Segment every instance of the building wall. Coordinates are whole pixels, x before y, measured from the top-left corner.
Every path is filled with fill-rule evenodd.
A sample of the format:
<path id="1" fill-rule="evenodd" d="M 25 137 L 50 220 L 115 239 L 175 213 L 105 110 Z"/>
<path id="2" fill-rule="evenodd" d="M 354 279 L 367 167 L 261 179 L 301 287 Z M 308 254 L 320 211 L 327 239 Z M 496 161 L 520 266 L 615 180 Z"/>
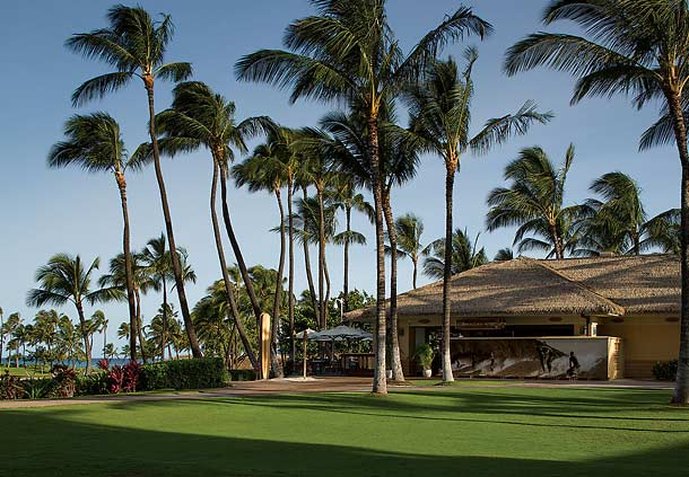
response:
<path id="1" fill-rule="evenodd" d="M 645 316 L 641 317 L 626 317 L 622 319 L 590 319 L 598 323 L 597 336 L 610 336 L 623 338 L 619 348 L 624 359 L 617 359 L 615 363 L 609 363 L 616 370 L 612 374 L 618 377 L 645 379 L 652 378 L 652 367 L 658 361 L 665 361 L 677 358 L 679 347 L 679 323 L 675 318 L 663 316 Z M 416 341 L 416 336 L 421 328 L 441 326 L 440 316 L 421 316 L 419 317 L 400 317 L 399 327 L 401 356 L 405 374 L 412 375 L 417 369 L 412 360 Z M 511 325 L 560 324 L 573 324 L 576 336 L 585 334 L 586 320 L 580 317 L 558 317 L 554 322 L 548 317 L 519 317 L 506 319 L 507 323 Z"/>
<path id="2" fill-rule="evenodd" d="M 624 359 L 624 377 L 645 379 L 652 378 L 652 367 L 658 361 L 672 360 L 677 358 L 679 349 L 679 322 L 672 318 L 655 316 L 651 317 L 626 317 L 620 320 L 606 319 L 598 324 L 598 335 L 616 336 L 622 338 Z"/>

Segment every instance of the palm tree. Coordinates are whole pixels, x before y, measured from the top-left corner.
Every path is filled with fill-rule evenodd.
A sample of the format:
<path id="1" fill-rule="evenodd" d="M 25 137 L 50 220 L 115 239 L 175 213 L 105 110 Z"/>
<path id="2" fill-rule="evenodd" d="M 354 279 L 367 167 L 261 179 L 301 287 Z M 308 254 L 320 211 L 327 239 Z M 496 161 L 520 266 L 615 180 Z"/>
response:
<path id="1" fill-rule="evenodd" d="M 364 235 L 356 231 L 352 230 L 351 222 L 353 210 L 359 212 L 365 215 L 373 225 L 375 212 L 372 205 L 364 199 L 363 194 L 357 192 L 356 184 L 350 174 L 340 173 L 335 176 L 334 184 L 328 194 L 327 201 L 338 208 L 344 211 L 345 219 L 345 230 L 335 235 L 333 238 L 334 243 L 343 246 L 343 275 L 342 306 L 344 312 L 349 311 L 349 249 L 351 244 L 362 245 L 366 245 L 366 239 Z"/>
<path id="2" fill-rule="evenodd" d="M 514 258 L 514 254 L 512 249 L 508 247 L 509 248 L 503 248 L 499 250 L 498 251 L 494 257 L 493 260 L 498 262 L 503 261 L 508 261 L 513 259 Z"/>
<path id="3" fill-rule="evenodd" d="M 129 323 L 124 322 L 123 321 L 118 328 L 117 333 L 118 338 L 122 339 L 129 340 L 131 335 L 131 328 Z"/>
<path id="4" fill-rule="evenodd" d="M 37 343 L 42 343 L 46 345 L 47 351 L 46 356 L 51 365 L 54 359 L 53 349 L 57 338 L 57 331 L 61 316 L 58 312 L 54 310 L 39 310 L 34 318 L 33 329 L 34 338 Z"/>
<path id="5" fill-rule="evenodd" d="M 9 315 L 7 319 L 0 328 L 0 336 L 3 340 L 6 335 L 8 338 L 8 352 L 9 350 L 9 341 L 13 335 L 18 326 L 20 326 L 22 321 L 21 315 L 16 312 Z M 8 367 L 10 359 L 8 355 Z M 1 363 L 1 354 L 0 356 L 0 365 Z"/>
<path id="6" fill-rule="evenodd" d="M 172 220 L 167 195 L 160 159 L 157 135 L 154 96 L 156 79 L 164 80 L 181 81 L 192 75 L 191 64 L 186 62 L 164 63 L 165 52 L 173 34 L 174 26 L 169 15 L 163 15 L 159 21 L 154 21 L 146 10 L 141 7 L 128 7 L 121 5 L 115 5 L 108 10 L 109 27 L 72 35 L 66 42 L 66 46 L 73 51 L 87 58 L 100 60 L 113 67 L 114 71 L 88 80 L 76 89 L 72 96 L 72 103 L 77 106 L 120 89 L 136 77 L 142 80 L 147 94 L 149 118 L 149 134 L 151 142 L 151 150 L 164 218 L 168 242 L 170 250 L 176 250 Z M 172 267 L 179 301 L 193 356 L 201 357 L 202 353 L 194 332 L 184 287 L 183 272 L 178 256 L 172 254 Z"/>
<path id="7" fill-rule="evenodd" d="M 243 153 L 247 150 L 245 140 L 267 129 L 272 129 L 272 123 L 267 117 L 250 117 L 238 123 L 235 118 L 235 105 L 203 83 L 199 82 L 185 82 L 175 87 L 172 107 L 159 114 L 160 128 L 164 138 L 162 145 L 164 152 L 171 155 L 204 147 L 211 153 L 213 172 L 210 194 L 210 210 L 216 248 L 224 282 L 229 287 L 230 280 L 226 273 L 227 267 L 216 209 L 217 184 L 220 180 L 222 212 L 225 229 L 253 305 L 253 314 L 258 324 L 262 311 L 258 306 L 241 249 L 232 224 L 227 197 L 227 183 L 230 163 L 234 158 L 234 148 Z M 258 370 L 258 362 L 246 337 L 243 324 L 239 319 L 237 323 L 238 331 L 254 368 Z M 226 294 L 230 307 L 236 316 L 236 308 L 231 290 L 227 287 Z"/>
<path id="8" fill-rule="evenodd" d="M 141 315 L 141 293 L 146 294 L 151 288 L 155 288 L 155 283 L 152 277 L 152 271 L 144 261 L 143 255 L 139 253 L 133 253 L 131 257 L 132 261 L 132 283 L 135 301 L 135 319 L 133 323 L 130 321 L 131 328 L 137 330 L 141 327 L 142 316 Z M 100 286 L 108 286 L 117 287 L 121 289 L 126 289 L 126 270 L 124 254 L 118 254 L 109 262 L 109 273 L 102 275 L 99 280 Z M 136 340 L 140 333 L 134 333 L 128 336 L 130 343 L 129 349 L 130 353 L 130 359 L 136 355 L 136 350 L 132 350 L 132 346 L 136 348 Z M 164 237 L 162 243 L 163 247 L 165 243 Z M 140 345 L 143 350 L 143 344 Z"/>
<path id="9" fill-rule="evenodd" d="M 547 123 L 553 115 L 549 113 L 539 113 L 535 104 L 528 100 L 516 113 L 490 119 L 475 137 L 470 136 L 471 103 L 474 91 L 472 76 L 473 66 L 478 57 L 477 50 L 470 48 L 465 51 L 466 68 L 460 73 L 454 60 L 432 62 L 427 67 L 423 84 L 410 89 L 408 94 L 411 128 L 420 137 L 425 148 L 441 157 L 445 164 L 445 203 L 446 207 L 445 228 L 445 267 L 443 279 L 443 334 L 442 357 L 443 381 L 454 381 L 450 353 L 450 329 L 451 315 L 449 281 L 451 277 L 451 246 L 453 231 L 453 199 L 455 175 L 459 169 L 462 155 L 469 150 L 483 154 L 495 145 L 503 143 L 511 136 L 525 134 L 534 122 Z"/>
<path id="10" fill-rule="evenodd" d="M 505 180 L 512 181 L 508 187 L 495 188 L 490 193 L 487 200 L 490 209 L 486 217 L 487 230 L 492 231 L 502 227 L 518 226 L 514 241 L 519 253 L 526 250 L 542 250 L 550 257 L 563 260 L 566 251 L 574 248 L 576 240 L 573 224 L 581 212 L 580 207 L 574 206 L 564 207 L 564 195 L 567 175 L 574 159 L 574 146 L 570 144 L 566 152 L 564 164 L 559 168 L 554 165 L 542 148 L 536 146 L 522 149 L 518 157 L 506 166 L 504 174 Z M 541 238 L 527 237 L 528 234 L 534 234 Z"/>
<path id="11" fill-rule="evenodd" d="M 587 255 L 598 255 L 604 252 L 619 254 L 637 255 L 658 245 L 666 251 L 668 247 L 664 246 L 664 238 L 674 235 L 672 216 L 679 217 L 679 209 L 673 209 L 663 212 L 649 220 L 641 199 L 641 188 L 631 177 L 621 172 L 612 172 L 603 175 L 594 181 L 589 189 L 602 198 L 589 198 L 581 208 L 583 217 L 579 224 L 580 230 L 576 253 Z"/>
<path id="12" fill-rule="evenodd" d="M 434 241 L 428 246 L 429 250 L 428 255 L 424 260 L 423 269 L 425 274 L 434 279 L 439 279 L 443 278 L 445 273 L 447 256 L 450 256 L 450 266 L 451 274 L 454 275 L 465 271 L 488 263 L 488 260 L 484 248 L 478 248 L 478 242 L 480 234 L 475 235 L 475 240 L 471 241 L 466 229 L 463 230 L 458 228 L 453 232 L 452 239 L 452 247 L 449 254 L 446 253 L 445 246 L 446 243 L 444 238 L 438 239 Z"/>
<path id="13" fill-rule="evenodd" d="M 162 309 L 164 314 L 168 308 L 168 280 L 173 279 L 174 275 L 172 267 L 172 257 L 176 256 L 182 270 L 182 281 L 196 283 L 196 275 L 191 266 L 187 264 L 187 251 L 183 248 L 178 246 L 176 254 L 170 253 L 166 246 L 165 235 L 161 233 L 159 237 L 149 240 L 146 247 L 141 253 L 141 260 L 149 276 L 150 287 L 156 291 L 162 291 Z M 144 352 L 145 340 L 143 334 L 143 328 L 140 318 L 137 324 L 137 330 L 143 356 Z M 163 324 L 169 322 L 164 317 Z M 188 325 L 185 320 L 185 327 Z M 174 286 L 176 288 L 176 279 Z"/>
<path id="14" fill-rule="evenodd" d="M 286 240 L 285 213 L 282 196 L 282 188 L 286 180 L 286 167 L 293 155 L 280 138 L 272 137 L 268 142 L 259 145 L 254 149 L 253 154 L 240 164 L 235 165 L 232 169 L 232 174 L 235 179 L 237 187 L 247 186 L 250 192 L 254 192 L 262 190 L 274 195 L 277 203 L 279 215 L 280 247 L 278 265 L 278 281 L 281 282 L 283 277 L 286 251 Z M 280 307 L 282 287 L 275 287 L 275 292 L 272 309 L 271 344 L 271 369 L 274 377 L 284 377 L 284 371 L 278 356 L 280 320 Z"/>
<path id="15" fill-rule="evenodd" d="M 365 114 L 368 129 L 367 144 L 374 178 L 373 183 L 376 235 L 376 362 L 373 384 L 373 393 L 387 394 L 387 387 L 385 379 L 386 359 L 385 273 L 383 199 L 383 181 L 380 173 L 378 131 L 378 117 L 383 104 L 397 95 L 409 83 L 415 81 L 428 62 L 433 59 L 446 44 L 472 34 L 482 37 L 493 29 L 489 24 L 473 14 L 470 8 L 461 7 L 448 16 L 434 29 L 429 32 L 405 55 L 395 38 L 386 13 L 385 0 L 310 0 L 318 14 L 293 22 L 286 30 L 284 44 L 288 50 L 262 50 L 241 58 L 236 66 L 238 79 L 266 82 L 285 88 L 292 87 L 291 99 L 312 98 L 327 102 L 338 102 L 354 105 Z"/>
<path id="16" fill-rule="evenodd" d="M 428 254 L 430 250 L 428 246 L 422 246 L 421 239 L 424 229 L 424 225 L 421 218 L 411 213 L 408 213 L 395 219 L 395 228 L 397 239 L 397 254 L 401 257 L 407 257 L 411 260 L 413 269 L 412 276 L 413 289 L 417 289 L 417 278 L 418 264 L 421 257 Z"/>
<path id="17" fill-rule="evenodd" d="M 681 314 L 679 363 L 675 390 L 672 402 L 689 404 L 689 150 L 687 146 L 687 125 L 684 110 L 685 87 L 689 78 L 689 7 L 683 0 L 592 0 L 566 1 L 558 0 L 550 3 L 543 16 L 544 23 L 549 24 L 559 20 L 570 20 L 580 25 L 590 39 L 583 36 L 543 32 L 530 35 L 508 49 L 505 65 L 506 72 L 511 75 L 543 65 L 561 71 L 569 72 L 578 79 L 571 102 L 576 103 L 588 96 L 631 95 L 635 105 L 639 108 L 654 100 L 660 101 L 666 113 L 641 143 L 641 149 L 674 139 L 682 168 L 681 239 L 682 310 Z M 663 129 L 673 134 L 669 135 L 658 134 Z"/>
<path id="18" fill-rule="evenodd" d="M 107 172 L 113 174 L 119 191 L 123 220 L 124 286 L 126 290 L 129 309 L 130 324 L 134 325 L 136 318 L 136 305 L 133 278 L 133 269 L 130 239 L 130 227 L 125 173 L 128 169 L 138 167 L 137 163 L 129 160 L 121 136 L 120 127 L 116 120 L 106 113 L 99 112 L 88 115 L 76 115 L 69 119 L 64 128 L 67 139 L 57 143 L 52 147 L 48 157 L 49 167 L 66 167 L 72 165 L 78 166 L 88 172 L 95 173 Z M 131 359 L 136 360 L 136 345 L 133 341 L 130 345 L 132 352 Z"/>
<path id="19" fill-rule="evenodd" d="M 104 287 L 92 289 L 91 285 L 93 272 L 98 269 L 100 262 L 99 258 L 94 259 L 89 266 L 85 267 L 79 255 L 74 256 L 64 253 L 59 253 L 50 258 L 47 264 L 39 267 L 35 275 L 35 280 L 40 287 L 29 290 L 26 301 L 28 306 L 39 307 L 47 304 L 61 306 L 69 302 L 75 306 L 79 319 L 86 357 L 86 371 L 90 370 L 92 349 L 87 330 L 87 322 L 84 312 L 84 303 L 92 304 L 120 299 L 122 292 L 116 287 Z"/>

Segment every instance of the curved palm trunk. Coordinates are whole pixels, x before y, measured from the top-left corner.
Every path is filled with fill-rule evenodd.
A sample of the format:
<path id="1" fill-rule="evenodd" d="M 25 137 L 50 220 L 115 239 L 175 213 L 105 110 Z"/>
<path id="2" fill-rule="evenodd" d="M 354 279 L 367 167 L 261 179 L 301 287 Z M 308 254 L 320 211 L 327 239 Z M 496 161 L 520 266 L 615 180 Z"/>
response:
<path id="1" fill-rule="evenodd" d="M 231 282 L 228 271 L 222 241 L 219 223 L 216 210 L 216 205 L 218 172 L 220 167 L 214 159 L 214 164 L 210 195 L 210 202 L 211 220 L 214 234 L 214 238 L 225 289 L 227 302 L 233 317 L 235 327 L 239 335 L 248 358 L 254 371 L 258 372 L 258 362 L 246 333 L 231 287 Z"/>
<path id="2" fill-rule="evenodd" d="M 225 228 L 243 280 L 252 308 L 256 321 L 257 329 L 261 329 L 261 316 L 262 312 L 254 290 L 253 284 L 249 275 L 247 267 L 232 225 L 227 198 L 227 172 L 225 167 L 220 166 L 221 197 L 223 218 Z M 260 376 L 260 366 L 259 365 L 259 378 L 263 379 L 268 377 Z M 259 348 L 259 362 L 261 361 L 260 354 L 260 345 Z"/>
<path id="3" fill-rule="evenodd" d="M 413 289 L 417 289 L 417 281 L 418 261 L 418 256 L 417 258 L 416 256 L 412 258 L 413 272 L 412 281 L 413 285 Z"/>
<path id="4" fill-rule="evenodd" d="M 320 310 L 317 303 L 316 295 L 313 276 L 311 265 L 308 240 L 304 239 L 303 243 L 303 247 L 305 266 L 308 285 L 309 287 L 311 302 L 315 315 L 316 323 L 320 325 Z M 305 201 L 308 197 L 306 186 L 302 188 L 303 198 Z M 307 217 L 302 217 L 302 222 L 306 225 Z"/>
<path id="5" fill-rule="evenodd" d="M 278 355 L 279 341 L 280 317 L 280 307 L 282 287 L 282 280 L 284 272 L 286 245 L 284 217 L 284 210 L 281 193 L 280 189 L 276 189 L 275 194 L 278 206 L 280 219 L 280 242 L 279 265 L 276 280 L 272 311 L 272 317 L 273 323 L 271 333 L 271 366 L 274 377 L 280 378 L 284 377 L 284 369 Z"/>
<path id="6" fill-rule="evenodd" d="M 295 373 L 295 358 L 296 352 L 294 315 L 295 311 L 294 288 L 294 271 L 295 266 L 294 247 L 293 212 L 293 193 L 294 191 L 291 176 L 288 180 L 288 244 L 289 252 L 288 269 L 288 315 L 290 338 L 290 352 L 291 372 Z"/>
<path id="7" fill-rule="evenodd" d="M 390 270 L 390 303 L 389 312 L 388 335 L 392 376 L 393 380 L 398 381 L 405 381 L 401 360 L 399 341 L 397 307 L 397 238 L 390 198 L 390 190 L 384 193 L 384 202 L 383 206 L 390 244 L 391 261 Z"/>
<path id="8" fill-rule="evenodd" d="M 160 195 L 169 247 L 176 288 L 184 323 L 193 357 L 198 358 L 203 356 L 192 322 L 184 286 L 183 274 L 175 242 L 173 227 L 161 164 L 156 130 L 153 80 L 152 76 L 145 76 L 144 80 L 148 98 L 149 120 L 149 134 L 151 141 L 154 167 Z"/>
<path id="9" fill-rule="evenodd" d="M 678 404 L 689 404 L 689 249 L 689 152 L 687 148 L 687 131 L 682 108 L 680 93 L 667 94 L 670 112 L 673 118 L 673 127 L 677 146 L 682 168 L 681 201 L 680 263 L 681 267 L 681 310 L 680 333 L 680 346 L 678 358 L 678 366 L 675 387 L 672 402 Z"/>
<path id="10" fill-rule="evenodd" d="M 86 327 L 86 320 L 84 314 L 82 302 L 78 300 L 75 303 L 81 327 L 81 331 L 82 337 L 84 344 L 84 348 L 86 356 L 86 371 L 87 375 L 90 371 L 91 367 L 92 349 L 91 344 Z M 24 350 L 24 363 L 26 358 L 26 353 Z"/>
<path id="11" fill-rule="evenodd" d="M 386 367 L 386 323 L 385 300 L 385 264 L 384 245 L 383 196 L 381 177 L 378 138 L 378 127 L 376 115 L 372 114 L 368 119 L 369 139 L 369 153 L 373 178 L 373 189 L 375 216 L 376 251 L 376 322 L 375 365 L 372 392 L 376 394 L 387 394 Z"/>
<path id="12" fill-rule="evenodd" d="M 557 260 L 562 260 L 564 257 L 564 252 L 561 238 L 558 232 L 556 224 L 552 223 L 549 223 L 550 232 L 553 240 L 555 255 Z"/>
<path id="13" fill-rule="evenodd" d="M 318 302 L 320 318 L 320 328 L 324 330 L 327 326 L 327 310 L 324 298 L 325 287 L 324 283 L 325 279 L 325 274 L 324 270 L 325 266 L 325 224 L 323 196 L 322 186 L 316 185 L 319 214 L 319 234 L 318 241 L 319 245 L 318 252 Z"/>
<path id="14" fill-rule="evenodd" d="M 346 312 L 349 310 L 349 253 L 351 230 L 351 218 L 352 206 L 348 203 L 345 208 L 346 226 L 346 236 L 344 244 L 343 259 L 343 299 L 342 303 L 343 311 Z"/>
<path id="15" fill-rule="evenodd" d="M 132 342 L 132 335 L 136 336 L 133 331 L 138 329 L 142 320 L 141 313 L 141 299 L 139 290 L 135 289 L 136 318 L 136 319 L 136 322 L 134 323 L 134 327 L 130 327 L 130 332 L 128 335 L 128 339 Z M 141 352 L 142 360 L 146 359 L 144 348 L 144 344 L 142 341 L 140 344 L 141 348 Z M 134 339 L 135 346 L 136 346 L 135 337 Z"/>
<path id="16" fill-rule="evenodd" d="M 446 206 L 445 239 L 443 285 L 443 318 L 442 327 L 443 331 L 442 344 L 442 377 L 444 382 L 450 382 L 454 381 L 451 359 L 451 314 L 450 283 L 452 267 L 452 249 L 453 215 L 453 195 L 455 172 L 457 168 L 456 160 L 450 159 L 446 166 L 446 188 L 445 192 Z"/>
<path id="17" fill-rule="evenodd" d="M 130 327 L 135 326 L 137 318 L 136 309 L 136 304 L 133 280 L 133 264 L 131 252 L 130 237 L 130 227 L 128 209 L 128 202 L 126 190 L 126 180 L 123 172 L 118 169 L 115 173 L 115 177 L 118 187 L 120 195 L 123 218 L 123 250 L 125 266 L 125 277 L 130 323 Z M 137 359 L 136 352 L 136 338 L 132 336 L 129 343 L 130 347 L 130 358 L 133 362 Z"/>

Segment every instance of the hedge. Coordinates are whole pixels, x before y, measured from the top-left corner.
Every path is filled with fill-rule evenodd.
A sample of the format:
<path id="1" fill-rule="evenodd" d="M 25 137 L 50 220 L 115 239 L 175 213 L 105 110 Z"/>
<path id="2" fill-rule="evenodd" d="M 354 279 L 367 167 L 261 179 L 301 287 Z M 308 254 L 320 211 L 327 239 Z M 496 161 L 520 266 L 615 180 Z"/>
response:
<path id="1" fill-rule="evenodd" d="M 674 381 L 676 378 L 678 362 L 676 359 L 671 361 L 660 361 L 655 363 L 652 369 L 652 372 L 656 380 L 665 381 Z"/>
<path id="2" fill-rule="evenodd" d="M 141 390 L 172 389 L 199 389 L 225 387 L 229 381 L 229 376 L 222 358 L 202 358 L 198 359 L 174 360 L 158 363 L 146 364 L 141 367 L 140 381 L 137 388 Z"/>

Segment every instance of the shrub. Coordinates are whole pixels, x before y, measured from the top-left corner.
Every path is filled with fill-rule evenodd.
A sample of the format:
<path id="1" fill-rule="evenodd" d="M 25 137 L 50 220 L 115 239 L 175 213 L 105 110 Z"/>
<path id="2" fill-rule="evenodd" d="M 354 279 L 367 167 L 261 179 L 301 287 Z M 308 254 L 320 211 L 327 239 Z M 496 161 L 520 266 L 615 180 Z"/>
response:
<path id="1" fill-rule="evenodd" d="M 677 368 L 678 364 L 677 360 L 672 360 L 670 361 L 659 361 L 655 363 L 652 369 L 652 372 L 656 380 L 665 381 L 671 381 L 675 380 L 677 372 Z"/>
<path id="2" fill-rule="evenodd" d="M 21 386 L 23 390 L 24 397 L 28 399 L 41 399 L 53 397 L 54 381 L 50 378 L 31 378 L 20 381 Z"/>
<path id="3" fill-rule="evenodd" d="M 24 391 L 20 381 L 18 377 L 10 375 L 7 369 L 4 374 L 0 378 L 0 400 L 8 400 L 19 399 L 23 397 Z"/>
<path id="4" fill-rule="evenodd" d="M 424 343 L 419 346 L 416 350 L 414 356 L 417 360 L 420 366 L 425 370 L 431 368 L 435 353 L 432 347 L 428 344 Z"/>
<path id="5" fill-rule="evenodd" d="M 202 358 L 198 359 L 174 360 L 158 363 L 149 364 L 141 366 L 141 389 L 147 390 L 164 389 L 197 389 L 222 387 L 226 385 L 229 379 L 224 362 L 221 358 Z"/>
<path id="6" fill-rule="evenodd" d="M 230 377 L 232 381 L 252 381 L 256 379 L 256 374 L 254 370 L 248 369 L 241 369 L 237 370 L 229 370 Z"/>
<path id="7" fill-rule="evenodd" d="M 53 397 L 64 398 L 70 398 L 74 396 L 76 392 L 76 374 L 75 370 L 60 364 L 58 364 L 53 366 L 52 370 L 51 370 L 53 385 L 52 393 Z"/>
<path id="8" fill-rule="evenodd" d="M 103 371 L 99 371 L 86 375 L 82 374 L 76 375 L 75 386 L 75 394 L 80 396 L 87 395 L 93 395 L 106 394 L 108 391 L 107 373 Z"/>

